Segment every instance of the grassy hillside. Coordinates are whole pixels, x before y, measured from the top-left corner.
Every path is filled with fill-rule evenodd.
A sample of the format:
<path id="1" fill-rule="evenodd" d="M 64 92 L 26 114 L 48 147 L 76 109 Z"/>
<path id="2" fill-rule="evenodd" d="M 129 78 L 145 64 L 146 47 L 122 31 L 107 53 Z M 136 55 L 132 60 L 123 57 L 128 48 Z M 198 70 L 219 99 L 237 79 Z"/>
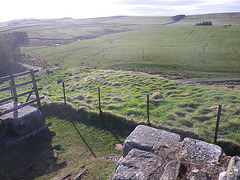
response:
<path id="1" fill-rule="evenodd" d="M 186 26 L 191 26 L 196 24 L 197 23 L 207 21 L 211 21 L 213 24 L 213 26 L 225 26 L 230 24 L 234 26 L 239 26 L 240 24 L 240 13 L 238 12 L 234 13 L 219 13 L 211 14 L 197 15 L 193 15 L 187 16 L 181 21 L 173 25 Z"/>
<path id="2" fill-rule="evenodd" d="M 58 64 L 65 67 L 70 66 L 82 66 L 109 69 L 116 68 L 124 69 L 128 68 L 147 72 L 151 71 L 174 73 L 185 73 L 190 74 L 196 77 L 208 78 L 225 77 L 223 78 L 239 77 L 240 61 L 239 56 L 240 38 L 238 38 L 240 33 L 240 13 L 220 13 L 214 14 L 187 16 L 183 19 L 174 23 L 171 17 L 152 17 L 118 16 L 98 18 L 82 19 L 69 19 L 50 21 L 42 21 L 38 22 L 32 21 L 27 22 L 13 26 L 1 27 L 0 32 L 4 33 L 19 30 L 28 32 L 31 44 L 31 47 L 21 47 L 24 54 L 39 58 L 39 56 L 48 60 L 51 65 Z M 195 24 L 204 21 L 212 21 L 214 27 L 196 27 Z M 60 44 L 54 48 L 52 44 Z"/>
<path id="3" fill-rule="evenodd" d="M 227 140 L 232 140 L 236 142 L 240 142 L 239 129 L 239 116 L 240 92 L 233 90 L 194 84 L 195 83 L 184 83 L 165 79 L 157 75 L 150 75 L 142 73 L 123 71 L 83 69 L 79 68 L 71 69 L 64 69 L 54 70 L 52 74 L 47 75 L 43 74 L 39 76 L 42 79 L 39 85 L 45 90 L 41 93 L 45 96 L 45 101 L 50 102 L 63 101 L 62 85 L 56 83 L 64 79 L 66 86 L 66 91 L 67 101 L 75 107 L 87 109 L 89 111 L 98 112 L 98 86 L 101 90 L 102 104 L 103 111 L 109 111 L 118 115 L 122 115 L 128 119 L 134 119 L 138 121 L 146 121 L 147 117 L 146 110 L 146 95 L 149 94 L 150 96 L 156 92 L 162 93 L 165 98 L 161 100 L 156 100 L 150 97 L 150 118 L 152 123 L 157 125 L 160 124 L 166 126 L 177 128 L 188 129 L 200 135 L 206 140 L 212 141 L 215 126 L 217 109 L 218 105 L 222 105 L 223 107 L 220 132 L 222 138 Z M 7 93 L 0 96 L 5 97 L 9 96 Z M 31 89 L 31 86 L 25 88 Z M 21 100 L 26 100 L 26 97 Z M 20 94 L 22 91 L 18 91 Z"/>
<path id="4" fill-rule="evenodd" d="M 143 71 L 174 72 L 191 74 L 197 77 L 240 77 L 240 47 L 240 38 L 236 38 L 240 33 L 240 26 L 232 27 L 196 27 L 165 27 L 143 30 L 127 32 L 103 36 L 98 38 L 76 42 L 66 45 L 55 47 L 46 46 L 36 47 L 28 47 L 22 48 L 22 52 L 34 56 L 42 56 L 46 58 L 53 64 L 60 63 L 61 66 L 68 66 L 72 67 L 81 66 L 103 68 L 107 69 L 118 68 L 126 69 L 128 68 L 137 69 Z"/>
<path id="5" fill-rule="evenodd" d="M 240 115 L 240 92 L 232 90 L 168 80 L 156 75 L 126 71 L 100 70 L 76 68 L 61 68 L 57 69 L 50 69 L 51 74 L 39 73 L 36 78 L 42 78 L 38 83 L 38 87 L 44 87 L 39 96 L 45 96 L 44 102 L 43 113 L 46 118 L 46 122 L 51 132 L 49 139 L 40 139 L 27 145 L 7 148 L 0 144 L 0 178 L 2 174 L 5 179 L 23 178 L 28 179 L 62 179 L 66 176 L 73 178 L 79 173 L 83 173 L 82 179 L 108 179 L 116 164 L 121 155 L 121 150 L 116 149 L 115 146 L 123 143 L 125 139 L 138 123 L 146 122 L 147 118 L 146 100 L 149 93 L 150 97 L 150 119 L 151 125 L 157 127 L 181 134 L 182 137 L 190 137 L 199 138 L 209 142 L 213 142 L 217 111 L 218 104 L 222 104 L 222 112 L 219 129 L 218 142 L 227 152 L 233 155 L 240 152 L 234 149 L 233 145 L 240 142 L 239 130 L 240 125 L 239 121 Z M 62 87 L 61 80 L 65 80 L 67 103 L 67 109 L 64 108 Z M 101 93 L 101 100 L 103 115 L 99 117 L 98 108 L 98 87 L 100 87 Z M 164 99 L 155 99 L 150 96 L 156 92 L 160 92 L 164 97 Z M 10 92 L 0 93 L 0 99 L 10 96 Z M 29 85 L 24 89 L 17 88 L 18 94 L 26 90 L 33 88 Z M 27 97 L 23 97 L 18 100 L 23 103 Z M 16 83 L 17 84 L 24 79 L 17 78 Z M 6 86 L 8 82 L 0 85 L 0 88 Z"/>

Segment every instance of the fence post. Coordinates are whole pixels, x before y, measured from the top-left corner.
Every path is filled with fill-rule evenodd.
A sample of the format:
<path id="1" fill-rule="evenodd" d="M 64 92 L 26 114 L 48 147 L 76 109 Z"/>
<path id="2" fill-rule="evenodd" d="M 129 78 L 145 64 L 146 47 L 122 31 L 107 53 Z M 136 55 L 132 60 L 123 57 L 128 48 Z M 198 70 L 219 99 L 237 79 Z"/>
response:
<path id="1" fill-rule="evenodd" d="M 62 82 L 63 91 L 64 99 L 64 105 L 66 111 L 66 102 L 65 89 L 65 85 L 63 80 Z"/>
<path id="2" fill-rule="evenodd" d="M 98 91 L 99 103 L 99 110 L 100 116 L 102 114 L 101 107 L 101 102 L 100 91 L 100 87 L 98 87 Z"/>
<path id="3" fill-rule="evenodd" d="M 41 108 L 41 105 L 39 96 L 36 82 L 33 70 L 31 70 L 31 75 L 33 86 L 35 92 L 35 96 L 36 96 L 38 108 Z"/>
<path id="4" fill-rule="evenodd" d="M 149 117 L 149 95 L 147 95 L 147 123 L 150 124 Z"/>
<path id="5" fill-rule="evenodd" d="M 214 143 L 215 145 L 217 141 L 217 140 L 219 125 L 221 113 L 221 105 L 219 105 L 218 110 L 217 119 L 215 132 Z"/>
<path id="6" fill-rule="evenodd" d="M 15 84 L 14 79 L 12 74 L 10 74 L 10 86 L 14 88 L 11 89 L 11 92 L 14 102 L 18 102 L 17 94 Z"/>

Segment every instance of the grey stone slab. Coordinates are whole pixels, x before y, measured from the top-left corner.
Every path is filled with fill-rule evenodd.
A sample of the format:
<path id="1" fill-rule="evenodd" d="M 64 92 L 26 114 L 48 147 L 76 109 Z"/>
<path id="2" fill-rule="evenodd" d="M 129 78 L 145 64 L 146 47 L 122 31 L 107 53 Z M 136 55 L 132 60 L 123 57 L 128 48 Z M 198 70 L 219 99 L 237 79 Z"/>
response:
<path id="1" fill-rule="evenodd" d="M 217 164 L 220 157 L 222 156 L 223 152 L 222 148 L 217 145 L 212 144 L 202 141 L 190 138 L 184 138 L 183 143 L 181 154 L 184 158 L 186 160 L 191 162 L 195 162 L 201 164 L 207 164 L 212 165 Z"/>
<path id="2" fill-rule="evenodd" d="M 125 157 L 132 148 L 135 148 L 146 151 L 156 151 L 160 149 L 160 147 L 175 148 L 177 144 L 177 143 L 181 141 L 180 135 L 166 131 L 150 127 L 144 125 L 140 125 L 135 128 L 135 129 L 127 138 L 125 141 L 123 151 L 123 157 Z"/>
<path id="3" fill-rule="evenodd" d="M 113 178 L 113 180 L 145 180 L 149 178 L 150 174 L 156 170 L 158 166 L 162 166 L 161 165 L 162 158 L 151 153 L 133 148 L 128 154 L 125 158 L 121 159 L 115 172 Z"/>
<path id="4" fill-rule="evenodd" d="M 232 157 L 229 163 L 227 173 L 227 180 L 240 180 L 240 157 L 236 156 Z"/>
<path id="5" fill-rule="evenodd" d="M 2 115 L 1 118 L 3 122 L 8 129 L 8 130 L 12 131 L 19 136 L 25 135 L 34 131 L 44 126 L 45 122 L 45 121 L 40 111 L 34 107 L 28 105 L 20 109 L 13 111 L 13 112 Z M 10 109 L 14 107 L 14 103 L 12 102 L 0 106 L 1 112 L 6 111 L 4 110 Z"/>

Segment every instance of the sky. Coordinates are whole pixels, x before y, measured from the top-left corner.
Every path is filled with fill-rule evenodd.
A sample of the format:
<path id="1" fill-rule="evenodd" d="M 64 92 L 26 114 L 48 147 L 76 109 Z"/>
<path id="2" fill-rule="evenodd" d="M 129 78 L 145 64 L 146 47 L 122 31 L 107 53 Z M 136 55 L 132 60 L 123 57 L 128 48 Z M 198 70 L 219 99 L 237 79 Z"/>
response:
<path id="1" fill-rule="evenodd" d="M 172 16 L 180 14 L 190 15 L 201 14 L 215 13 L 224 12 L 240 12 L 240 0 L 4 0 L 1 2 L 0 21 L 1 22 L 17 19 L 31 18 L 42 19 L 49 19 L 56 18 L 71 17 L 76 19 L 83 18 L 101 17 L 121 15 L 138 16 Z"/>

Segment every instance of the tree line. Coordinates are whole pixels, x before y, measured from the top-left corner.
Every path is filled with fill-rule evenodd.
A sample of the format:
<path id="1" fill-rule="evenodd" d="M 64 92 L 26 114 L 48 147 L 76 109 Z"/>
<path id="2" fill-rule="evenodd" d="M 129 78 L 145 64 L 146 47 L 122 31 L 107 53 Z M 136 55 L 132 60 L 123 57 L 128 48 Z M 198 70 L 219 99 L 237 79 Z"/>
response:
<path id="1" fill-rule="evenodd" d="M 212 22 L 210 21 L 203 21 L 205 22 L 196 23 L 196 26 L 212 26 Z"/>
<path id="2" fill-rule="evenodd" d="M 21 56 L 19 45 L 26 44 L 30 43 L 29 42 L 28 36 L 26 32 L 17 31 L 13 31 L 15 32 L 4 34 L 0 34 L 0 76 L 3 76 L 8 75 L 12 73 L 21 72 L 24 68 L 17 62 L 19 62 L 22 55 Z"/>

